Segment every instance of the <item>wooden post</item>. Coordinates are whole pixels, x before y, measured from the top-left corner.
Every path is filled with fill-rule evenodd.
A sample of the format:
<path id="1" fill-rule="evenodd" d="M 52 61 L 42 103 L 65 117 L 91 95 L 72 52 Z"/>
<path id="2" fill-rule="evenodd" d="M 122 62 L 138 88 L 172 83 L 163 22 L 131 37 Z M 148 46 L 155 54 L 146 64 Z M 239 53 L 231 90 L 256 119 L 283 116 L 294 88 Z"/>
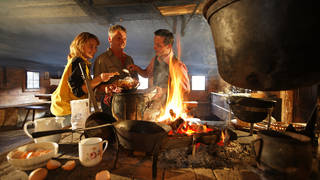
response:
<path id="1" fill-rule="evenodd" d="M 282 106 L 281 121 L 288 124 L 292 122 L 293 120 L 293 100 L 294 92 L 293 90 L 290 90 L 286 91 L 280 91 L 280 98 L 282 98 Z"/>

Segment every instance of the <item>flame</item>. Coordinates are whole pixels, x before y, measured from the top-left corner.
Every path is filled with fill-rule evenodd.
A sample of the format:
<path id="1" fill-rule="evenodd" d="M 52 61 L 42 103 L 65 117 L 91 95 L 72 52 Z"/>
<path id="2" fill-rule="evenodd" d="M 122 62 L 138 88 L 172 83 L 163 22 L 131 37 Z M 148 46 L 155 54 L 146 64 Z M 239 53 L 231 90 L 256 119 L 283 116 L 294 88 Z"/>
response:
<path id="1" fill-rule="evenodd" d="M 223 131 L 221 131 L 221 135 L 220 140 L 217 144 L 220 146 L 224 146 L 224 144 L 225 136 Z"/>
<path id="2" fill-rule="evenodd" d="M 168 80 L 168 87 L 167 98 L 165 107 L 161 109 L 160 118 L 155 121 L 166 122 L 175 121 L 176 119 L 181 118 L 185 121 L 183 125 L 178 129 L 174 131 L 176 132 L 171 131 L 167 134 L 171 135 L 175 133 L 185 134 L 187 135 L 191 135 L 195 133 L 199 133 L 213 131 L 213 129 L 208 128 L 207 125 L 202 125 L 194 119 L 196 118 L 188 117 L 188 110 L 186 104 L 183 104 L 184 96 L 184 92 L 181 83 L 185 77 L 185 72 L 182 71 L 180 66 L 173 57 L 170 57 L 169 64 L 169 68 L 170 80 Z M 177 39 L 177 43 L 178 59 L 180 59 L 181 52 L 180 43 L 180 38 L 178 35 Z"/>
<path id="3" fill-rule="evenodd" d="M 171 57 L 169 61 L 169 67 L 170 79 L 168 87 L 168 94 L 165 108 L 163 109 L 162 109 L 159 121 L 162 121 L 170 119 L 172 121 L 173 121 L 177 118 L 182 117 L 180 118 L 186 119 L 187 117 L 186 108 L 183 104 L 183 98 L 184 100 L 182 87 L 180 83 L 181 82 L 183 77 L 183 73 L 177 65 L 173 62 L 173 58 Z M 170 111 L 171 111 L 173 110 L 177 117 L 173 118 L 172 117 Z"/>

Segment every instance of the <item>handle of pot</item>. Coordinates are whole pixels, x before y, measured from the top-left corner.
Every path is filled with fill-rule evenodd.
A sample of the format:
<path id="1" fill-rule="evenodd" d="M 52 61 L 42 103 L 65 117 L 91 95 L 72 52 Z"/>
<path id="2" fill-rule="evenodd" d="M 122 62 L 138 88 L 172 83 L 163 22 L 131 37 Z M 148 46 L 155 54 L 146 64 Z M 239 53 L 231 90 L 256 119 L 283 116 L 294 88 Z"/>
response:
<path id="1" fill-rule="evenodd" d="M 33 138 L 31 134 L 28 132 L 27 127 L 29 125 L 35 123 L 33 121 L 29 121 L 25 123 L 23 128 L 25 133 L 28 137 Z"/>
<path id="2" fill-rule="evenodd" d="M 227 2 L 217 1 L 215 2 L 214 0 L 212 4 L 214 3 L 223 2 L 220 4 L 218 4 L 216 8 L 215 7 L 212 13 L 211 11 L 211 14 L 206 18 L 209 23 L 211 18 L 215 13 L 216 13 L 225 7 L 235 2 L 240 1 L 238 0 L 228 0 Z"/>
<path id="3" fill-rule="evenodd" d="M 261 155 L 261 154 L 263 146 L 263 140 L 261 139 L 255 139 L 257 140 L 253 140 L 251 143 L 253 152 L 254 152 L 256 159 L 256 160 L 260 165 Z M 257 152 L 255 149 L 255 145 L 256 143 L 260 143 L 258 147 L 259 147 L 258 150 L 258 155 Z"/>
<path id="4" fill-rule="evenodd" d="M 68 132 L 73 132 L 73 130 L 71 129 L 63 129 L 59 130 L 45 131 L 34 132 L 30 135 L 34 138 L 36 138 L 46 136 L 57 134 Z"/>

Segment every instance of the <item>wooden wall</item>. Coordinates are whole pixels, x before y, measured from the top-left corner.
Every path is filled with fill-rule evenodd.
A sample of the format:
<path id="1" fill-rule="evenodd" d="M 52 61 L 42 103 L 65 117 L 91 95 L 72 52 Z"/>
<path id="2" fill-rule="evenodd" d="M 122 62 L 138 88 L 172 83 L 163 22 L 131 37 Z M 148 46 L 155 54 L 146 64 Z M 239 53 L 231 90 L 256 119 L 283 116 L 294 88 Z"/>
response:
<path id="1" fill-rule="evenodd" d="M 47 93 L 49 86 L 49 80 L 44 80 L 44 72 L 40 72 L 40 89 L 35 91 L 29 91 L 25 89 L 26 75 L 26 70 L 22 68 L 2 67 L 0 69 L 0 106 L 9 106 L 13 105 L 29 103 L 38 102 L 43 101 L 33 95 L 38 94 Z M 21 123 L 24 119 L 26 114 L 26 110 L 19 108 L 0 108 L 0 128 L 7 127 L 13 127 Z M 28 117 L 31 118 L 31 112 Z"/>
<path id="2" fill-rule="evenodd" d="M 26 75 L 26 70 L 21 68 L 2 67 L 0 70 L 0 106 L 7 105 L 21 104 L 26 103 L 37 102 L 40 100 L 36 97 L 33 96 L 36 94 L 47 93 L 47 92 L 49 88 L 49 78 L 48 80 L 44 80 L 44 72 L 40 72 L 40 89 L 35 91 L 29 91 L 25 89 Z"/>

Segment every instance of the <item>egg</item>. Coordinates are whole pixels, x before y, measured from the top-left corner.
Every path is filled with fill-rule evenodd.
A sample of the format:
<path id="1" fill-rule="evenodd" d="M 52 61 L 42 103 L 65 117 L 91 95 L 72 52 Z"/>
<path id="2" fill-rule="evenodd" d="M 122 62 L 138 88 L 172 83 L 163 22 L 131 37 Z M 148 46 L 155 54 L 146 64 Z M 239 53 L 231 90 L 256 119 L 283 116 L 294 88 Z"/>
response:
<path id="1" fill-rule="evenodd" d="M 49 160 L 46 165 L 47 169 L 50 170 L 56 169 L 60 167 L 61 165 L 61 163 L 59 161 L 55 160 Z"/>
<path id="2" fill-rule="evenodd" d="M 6 175 L 0 177 L 1 180 L 28 180 L 29 176 L 28 178 L 28 174 L 23 171 L 19 170 L 15 170 Z"/>
<path id="3" fill-rule="evenodd" d="M 110 180 L 111 179 L 110 172 L 108 170 L 105 170 L 98 172 L 95 177 L 95 180 Z"/>
<path id="4" fill-rule="evenodd" d="M 68 161 L 61 167 L 62 169 L 70 171 L 70 170 L 74 169 L 75 165 L 76 165 L 75 160 L 72 160 Z"/>
<path id="5" fill-rule="evenodd" d="M 47 177 L 48 171 L 47 169 L 43 168 L 38 168 L 34 170 L 29 174 L 29 180 L 43 180 Z"/>

